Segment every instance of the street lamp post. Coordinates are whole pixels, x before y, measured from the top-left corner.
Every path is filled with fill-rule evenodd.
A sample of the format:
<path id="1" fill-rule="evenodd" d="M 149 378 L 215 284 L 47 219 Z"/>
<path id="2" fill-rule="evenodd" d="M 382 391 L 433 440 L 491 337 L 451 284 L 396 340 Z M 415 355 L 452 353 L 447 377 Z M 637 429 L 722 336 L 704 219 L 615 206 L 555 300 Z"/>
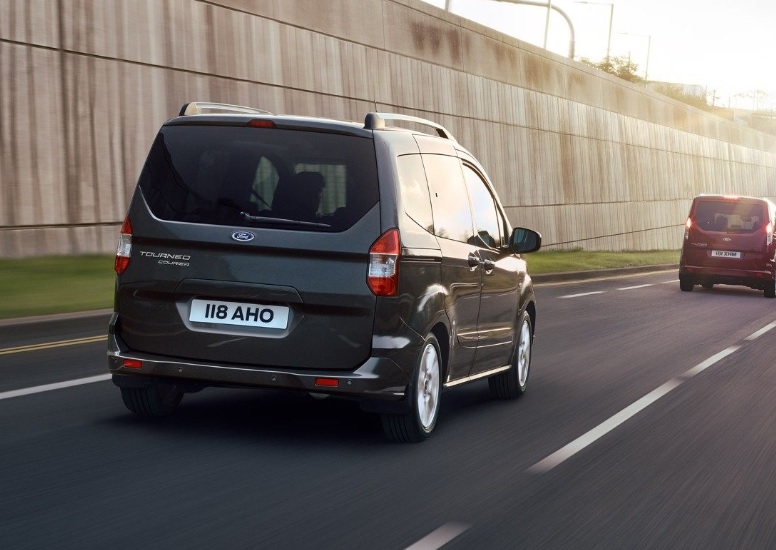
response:
<path id="1" fill-rule="evenodd" d="M 574 28 L 570 17 L 560 8 L 552 4 L 552 0 L 493 0 L 497 2 L 544 7 L 546 5 L 548 12 L 545 28 L 544 47 L 546 50 L 547 44 L 547 28 L 549 24 L 549 14 L 550 10 L 554 10 L 565 19 L 569 27 L 570 38 L 569 45 L 569 58 L 573 60 L 575 57 L 575 47 Z M 452 0 L 446 0 L 446 5 L 445 9 L 451 13 Z"/>
<path id="2" fill-rule="evenodd" d="M 608 37 L 606 55 L 607 60 L 610 58 L 611 50 L 612 33 L 613 25 L 613 19 L 614 3 L 591 2 L 579 0 L 574 2 L 579 4 L 600 5 L 608 5 L 610 9 L 609 12 L 609 18 Z"/>
<path id="3" fill-rule="evenodd" d="M 547 9 L 545 25 L 544 38 L 544 46 L 543 46 L 546 51 L 547 47 L 550 16 L 552 7 L 552 0 L 548 0 L 547 5 Z"/>

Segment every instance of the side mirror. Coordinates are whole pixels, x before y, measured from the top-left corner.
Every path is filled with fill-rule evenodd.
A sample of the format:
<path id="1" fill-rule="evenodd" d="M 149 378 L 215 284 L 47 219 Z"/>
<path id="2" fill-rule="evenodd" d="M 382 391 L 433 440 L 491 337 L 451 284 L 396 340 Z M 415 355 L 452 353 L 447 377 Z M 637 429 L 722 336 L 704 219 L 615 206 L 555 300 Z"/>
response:
<path id="1" fill-rule="evenodd" d="M 539 250 L 541 246 L 541 236 L 538 232 L 525 228 L 519 227 L 514 229 L 510 238 L 510 249 L 515 253 L 519 254 L 533 252 Z"/>

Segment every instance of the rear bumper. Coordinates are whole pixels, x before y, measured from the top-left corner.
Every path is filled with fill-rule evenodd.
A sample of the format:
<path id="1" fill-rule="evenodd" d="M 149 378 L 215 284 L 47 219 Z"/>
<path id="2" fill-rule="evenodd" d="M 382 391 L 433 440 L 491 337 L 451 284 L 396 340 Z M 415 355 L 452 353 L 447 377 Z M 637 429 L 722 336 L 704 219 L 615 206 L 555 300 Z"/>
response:
<path id="1" fill-rule="evenodd" d="M 725 284 L 747 286 L 754 288 L 762 289 L 766 283 L 774 280 L 774 275 L 773 268 L 761 270 L 740 270 L 715 267 L 697 266 L 691 266 L 681 265 L 679 271 L 679 275 L 685 277 L 690 278 L 696 283 Z"/>
<path id="2" fill-rule="evenodd" d="M 123 349 L 120 339 L 114 334 L 109 334 L 108 345 L 108 363 L 114 384 L 120 387 L 137 388 L 147 386 L 155 382 L 174 383 L 185 391 L 194 391 L 210 386 L 247 387 L 270 389 L 293 390 L 359 399 L 365 409 L 380 411 L 403 411 L 405 394 L 411 373 L 387 357 L 371 357 L 354 371 L 313 370 L 297 371 L 286 369 L 182 360 Z M 140 361 L 142 366 L 135 368 L 125 366 L 127 360 Z M 316 384 L 321 379 L 326 379 L 326 385 Z"/>

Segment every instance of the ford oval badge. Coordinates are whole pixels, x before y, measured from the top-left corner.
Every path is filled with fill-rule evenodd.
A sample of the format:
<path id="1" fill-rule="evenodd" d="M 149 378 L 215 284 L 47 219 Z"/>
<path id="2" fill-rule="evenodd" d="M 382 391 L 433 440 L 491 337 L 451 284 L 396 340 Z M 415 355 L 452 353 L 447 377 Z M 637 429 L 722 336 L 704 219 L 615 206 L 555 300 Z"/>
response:
<path id="1" fill-rule="evenodd" d="M 231 238 L 236 241 L 243 242 L 247 242 L 251 241 L 256 237 L 253 233 L 246 231 L 236 231 L 232 233 Z"/>

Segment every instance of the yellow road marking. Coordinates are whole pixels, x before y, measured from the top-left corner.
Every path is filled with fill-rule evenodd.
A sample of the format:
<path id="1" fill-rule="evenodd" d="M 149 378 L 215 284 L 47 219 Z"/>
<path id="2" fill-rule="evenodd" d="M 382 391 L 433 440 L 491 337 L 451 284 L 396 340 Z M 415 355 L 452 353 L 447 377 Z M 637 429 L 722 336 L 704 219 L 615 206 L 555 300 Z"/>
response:
<path id="1" fill-rule="evenodd" d="M 47 349 L 84 344 L 102 341 L 107 339 L 107 335 L 97 336 L 52 342 L 15 347 L 0 349 L 0 355 L 2 355 Z"/>

